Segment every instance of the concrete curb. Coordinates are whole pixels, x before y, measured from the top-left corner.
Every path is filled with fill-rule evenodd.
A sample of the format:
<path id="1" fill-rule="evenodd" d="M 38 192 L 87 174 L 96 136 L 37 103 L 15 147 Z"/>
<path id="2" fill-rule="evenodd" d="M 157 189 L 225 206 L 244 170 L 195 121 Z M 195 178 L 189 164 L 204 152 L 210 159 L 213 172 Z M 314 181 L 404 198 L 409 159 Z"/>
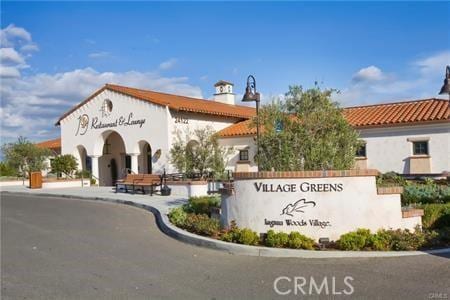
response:
<path id="1" fill-rule="evenodd" d="M 403 256 L 436 255 L 450 253 L 450 248 L 439 249 L 424 251 L 328 251 L 306 250 L 272 248 L 256 246 L 250 246 L 225 242 L 193 234 L 177 227 L 171 224 L 167 215 L 163 214 L 156 208 L 149 205 L 138 203 L 132 201 L 102 197 L 89 197 L 59 194 L 50 194 L 42 193 L 36 194 L 21 192 L 2 191 L 2 193 L 40 196 L 43 197 L 57 197 L 75 199 L 104 201 L 109 202 L 134 206 L 152 212 L 155 216 L 158 226 L 162 232 L 180 241 L 194 245 L 227 252 L 234 255 L 240 255 L 270 257 L 303 258 L 359 258 L 382 257 L 399 257 Z"/>

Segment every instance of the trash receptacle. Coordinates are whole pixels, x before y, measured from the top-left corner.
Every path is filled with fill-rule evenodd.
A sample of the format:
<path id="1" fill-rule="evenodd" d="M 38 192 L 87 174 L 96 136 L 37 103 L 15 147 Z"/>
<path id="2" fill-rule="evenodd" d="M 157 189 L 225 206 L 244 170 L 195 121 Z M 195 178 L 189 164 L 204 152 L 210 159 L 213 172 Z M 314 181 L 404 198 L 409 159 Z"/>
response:
<path id="1" fill-rule="evenodd" d="M 170 188 L 166 185 L 164 185 L 161 189 L 161 195 L 163 196 L 167 196 L 171 195 L 171 188 Z"/>
<path id="2" fill-rule="evenodd" d="M 42 187 L 42 176 L 41 172 L 31 172 L 30 174 L 29 181 L 29 185 L 31 189 L 43 188 Z"/>

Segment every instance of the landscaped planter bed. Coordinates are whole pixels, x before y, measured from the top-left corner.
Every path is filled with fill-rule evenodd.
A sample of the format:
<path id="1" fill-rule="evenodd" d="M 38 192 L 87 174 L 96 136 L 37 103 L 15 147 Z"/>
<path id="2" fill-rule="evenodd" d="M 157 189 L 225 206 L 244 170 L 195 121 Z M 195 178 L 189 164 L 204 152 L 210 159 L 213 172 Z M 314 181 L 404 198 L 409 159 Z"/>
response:
<path id="1" fill-rule="evenodd" d="M 312 239 L 297 232 L 286 233 L 270 230 L 265 234 L 260 236 L 255 232 L 246 228 L 239 228 L 234 224 L 229 228 L 221 228 L 218 219 L 210 218 L 211 212 L 218 211 L 218 200 L 214 197 L 194 197 L 189 199 L 189 203 L 185 206 L 173 209 L 169 214 L 169 219 L 174 225 L 190 232 L 228 242 L 249 245 L 282 248 L 317 250 L 387 251 L 402 251 L 425 250 L 450 246 L 450 227 L 421 229 L 417 228 L 416 231 L 404 230 L 380 230 L 375 233 L 371 232 L 367 229 L 360 229 L 344 234 L 336 241 L 331 241 L 325 244 L 320 244 Z"/>

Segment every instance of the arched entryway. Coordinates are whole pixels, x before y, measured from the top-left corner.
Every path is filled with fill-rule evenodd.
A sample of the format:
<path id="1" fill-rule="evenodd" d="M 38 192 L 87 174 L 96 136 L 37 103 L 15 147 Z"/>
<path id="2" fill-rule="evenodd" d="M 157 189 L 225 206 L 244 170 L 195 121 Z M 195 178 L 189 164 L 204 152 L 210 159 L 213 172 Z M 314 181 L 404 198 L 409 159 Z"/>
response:
<path id="1" fill-rule="evenodd" d="M 73 154 L 77 161 L 78 165 L 78 170 L 91 172 L 92 168 L 91 159 L 87 154 L 86 148 L 82 145 L 78 145 L 75 150 Z"/>
<path id="2" fill-rule="evenodd" d="M 153 154 L 151 145 L 147 142 L 145 141 L 141 141 L 140 140 L 139 145 L 140 154 L 138 158 L 138 167 L 139 173 L 148 174 L 152 174 L 153 172 Z"/>
<path id="3" fill-rule="evenodd" d="M 116 180 L 121 179 L 126 176 L 127 171 L 126 167 L 130 168 L 130 166 L 127 166 L 127 159 L 125 145 L 123 139 L 117 132 L 113 131 L 107 131 L 102 134 L 103 139 L 103 143 L 102 154 L 99 158 L 99 184 L 103 186 L 110 186 L 114 185 Z"/>

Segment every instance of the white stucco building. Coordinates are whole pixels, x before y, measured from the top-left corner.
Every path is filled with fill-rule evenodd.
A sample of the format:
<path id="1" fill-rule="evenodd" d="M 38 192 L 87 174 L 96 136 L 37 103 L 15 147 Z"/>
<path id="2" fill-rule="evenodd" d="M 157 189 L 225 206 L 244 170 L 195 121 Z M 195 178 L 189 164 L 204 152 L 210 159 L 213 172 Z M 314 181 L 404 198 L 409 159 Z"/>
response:
<path id="1" fill-rule="evenodd" d="M 448 100 L 438 99 L 424 99 L 420 100 L 343 108 L 343 113 L 347 120 L 358 132 L 365 145 L 356 155 L 356 161 L 355 168 L 362 169 L 376 169 L 383 173 L 391 171 L 402 174 L 440 174 L 450 171 L 450 109 Z M 236 145 L 236 148 L 248 149 L 250 158 L 256 154 L 254 139 L 256 132 L 255 128 L 249 129 L 250 120 L 246 120 L 226 128 L 220 132 L 222 145 Z M 253 161 L 246 163 L 241 163 L 237 157 L 233 157 L 229 165 L 241 171 L 256 171 L 256 166 Z"/>
<path id="2" fill-rule="evenodd" d="M 169 162 L 169 151 L 178 131 L 184 134 L 195 129 L 210 126 L 219 133 L 221 145 L 233 147 L 233 152 L 229 157 L 227 169 L 235 171 L 256 171 L 256 166 L 253 159 L 255 152 L 255 130 L 248 127 L 255 110 L 251 107 L 236 105 L 233 90 L 233 84 L 220 80 L 215 86 L 214 98 L 210 100 L 198 99 L 108 84 L 61 116 L 56 124 L 61 128 L 61 139 L 39 143 L 43 147 L 52 146 L 63 154 L 72 154 L 78 159 L 80 168 L 90 170 L 102 185 L 112 185 L 115 180 L 124 176 L 129 168 L 133 173 L 162 173 L 164 168 L 168 173 L 177 171 Z M 450 125 L 448 100 L 427 99 L 414 101 L 348 108 L 344 109 L 344 114 L 347 119 L 359 132 L 366 145 L 358 154 L 356 167 L 377 169 L 382 172 L 391 171 L 410 174 L 438 174 L 450 170 Z"/>

